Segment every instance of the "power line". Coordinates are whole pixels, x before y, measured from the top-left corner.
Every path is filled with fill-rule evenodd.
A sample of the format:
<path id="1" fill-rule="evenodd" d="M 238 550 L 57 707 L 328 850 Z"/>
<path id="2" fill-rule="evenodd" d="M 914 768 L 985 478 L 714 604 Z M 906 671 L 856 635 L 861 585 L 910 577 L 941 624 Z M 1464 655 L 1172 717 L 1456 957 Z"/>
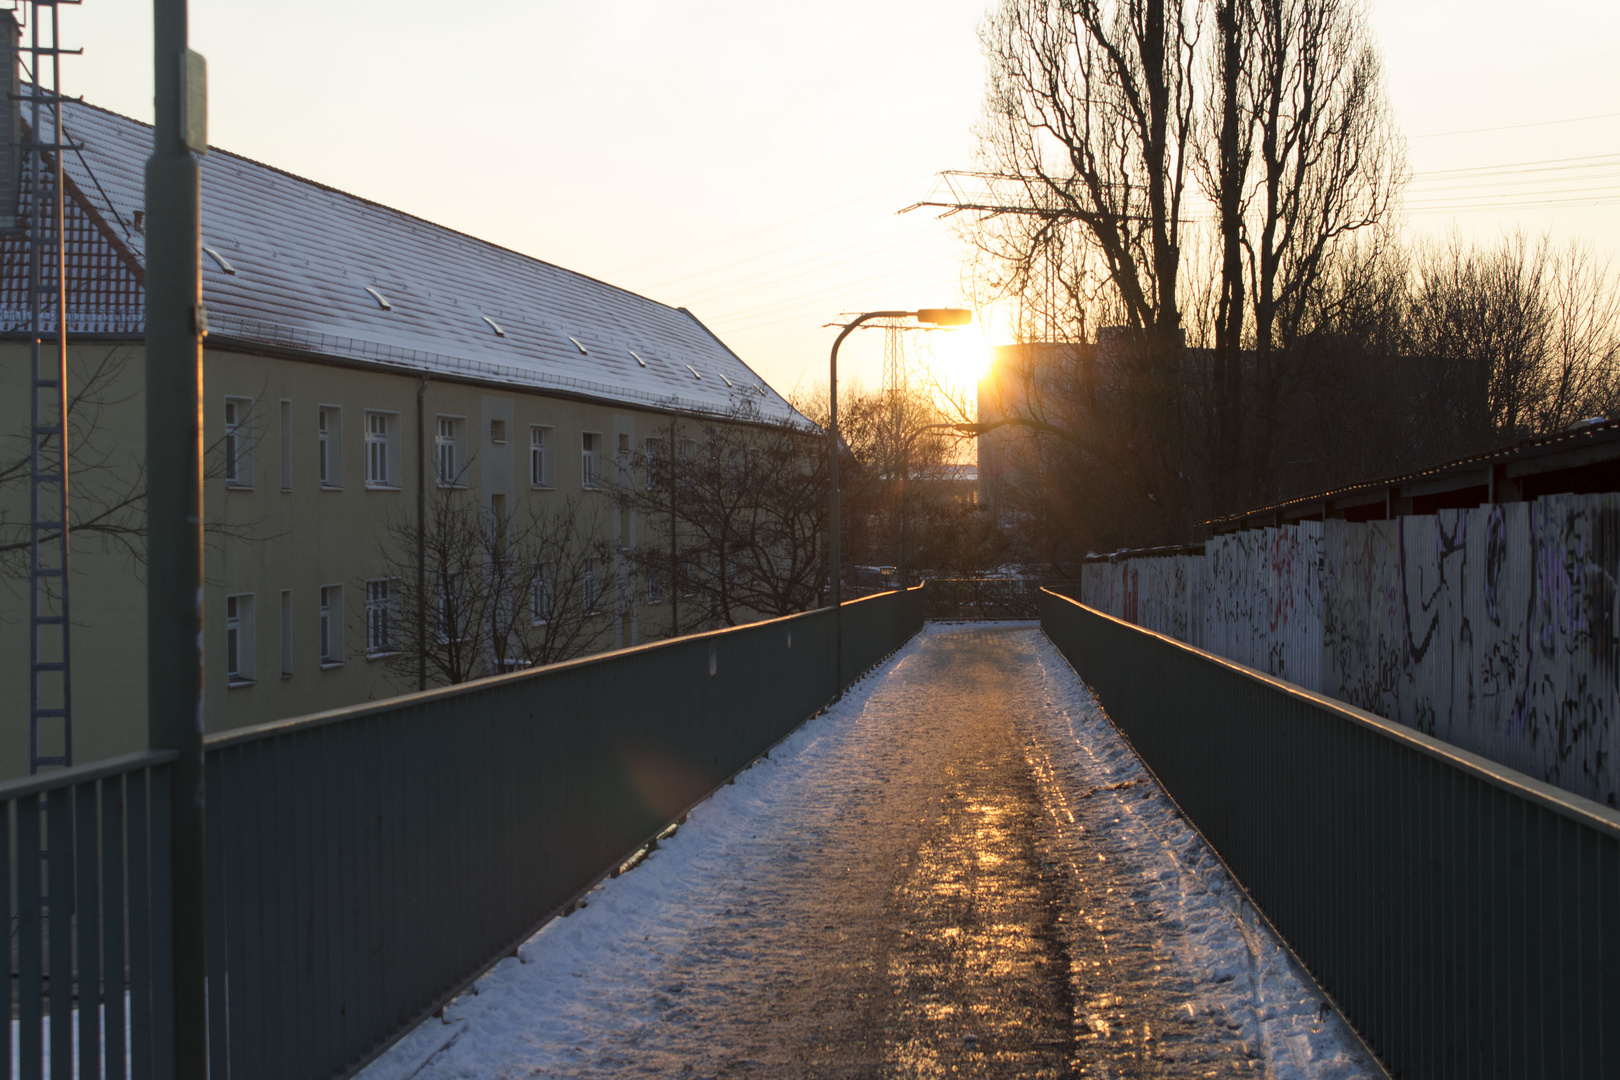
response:
<path id="1" fill-rule="evenodd" d="M 1426 139 L 1497 131 L 1514 130 L 1615 118 L 1620 117 L 1620 112 L 1577 117 L 1509 125 L 1503 125 L 1408 136 L 1409 139 Z"/>

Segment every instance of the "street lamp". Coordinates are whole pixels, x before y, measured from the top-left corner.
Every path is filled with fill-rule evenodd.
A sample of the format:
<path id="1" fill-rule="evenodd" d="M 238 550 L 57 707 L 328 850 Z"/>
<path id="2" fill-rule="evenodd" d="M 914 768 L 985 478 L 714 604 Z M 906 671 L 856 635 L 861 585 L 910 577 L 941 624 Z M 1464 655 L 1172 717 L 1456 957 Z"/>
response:
<path id="1" fill-rule="evenodd" d="M 842 695 L 841 555 L 841 528 L 838 465 L 838 393 L 837 360 L 839 347 L 852 332 L 870 320 L 884 318 L 915 318 L 920 324 L 935 326 L 960 326 L 972 323 L 972 310 L 960 308 L 931 308 L 912 311 L 890 310 L 862 313 L 844 326 L 832 345 L 830 357 L 830 421 L 828 426 L 830 495 L 829 502 L 831 602 L 834 612 L 835 635 L 834 650 L 834 701 Z"/>

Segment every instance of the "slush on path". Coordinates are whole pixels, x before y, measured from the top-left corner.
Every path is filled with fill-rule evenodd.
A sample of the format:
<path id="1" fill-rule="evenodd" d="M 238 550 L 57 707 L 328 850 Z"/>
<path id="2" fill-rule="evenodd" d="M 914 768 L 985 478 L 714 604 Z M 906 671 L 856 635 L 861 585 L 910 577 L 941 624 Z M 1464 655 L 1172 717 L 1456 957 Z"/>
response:
<path id="1" fill-rule="evenodd" d="M 687 823 L 637 868 L 596 888 L 570 917 L 554 920 L 474 988 L 370 1065 L 365 1080 L 665 1075 L 807 1077 L 1375 1077 L 1384 1075 L 1255 913 L 1106 718 L 1087 687 L 1032 624 L 932 625 L 844 696 L 691 812 Z"/>

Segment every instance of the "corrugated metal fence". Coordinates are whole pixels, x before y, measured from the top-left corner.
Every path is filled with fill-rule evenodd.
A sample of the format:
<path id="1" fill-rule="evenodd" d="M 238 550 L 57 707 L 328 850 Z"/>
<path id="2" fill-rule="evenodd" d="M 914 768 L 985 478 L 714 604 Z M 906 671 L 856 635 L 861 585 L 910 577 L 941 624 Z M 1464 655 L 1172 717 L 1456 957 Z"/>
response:
<path id="1" fill-rule="evenodd" d="M 1620 1074 L 1620 813 L 1416 732 L 1048 593 L 1042 597 L 1042 625 L 1192 822 L 1208 838 L 1246 890 L 1397 1077 L 1586 1078 Z"/>
<path id="2" fill-rule="evenodd" d="M 1086 565 L 1079 598 L 1105 612 L 1346 701 L 1612 807 L 1620 804 L 1620 494 L 1547 496 L 1537 500 L 1363 523 L 1330 520 L 1221 536 L 1206 543 L 1204 555 L 1161 556 Z"/>
<path id="3" fill-rule="evenodd" d="M 833 698 L 833 612 L 825 609 L 210 738 L 206 745 L 209 1055 L 214 1080 L 332 1077 L 352 1071 L 470 982 L 736 771 Z M 0 859 L 13 928 L 13 1004 L 20 1022 L 21 1077 L 40 1077 L 43 1002 L 49 1007 L 52 1076 L 67 1076 L 76 1013 L 81 1077 L 99 1076 L 96 1010 L 79 1011 L 78 1001 L 119 1002 L 120 971 L 128 970 L 130 1024 L 119 1023 L 117 1005 L 104 1009 L 107 1061 L 130 1054 L 136 1078 L 172 1076 L 172 999 L 163 982 L 167 956 L 167 755 L 143 756 L 0 787 L 0 809 L 10 816 L 10 846 Z M 856 600 L 843 607 L 843 671 L 850 682 L 910 638 L 924 622 L 922 588 Z M 48 897 L 72 897 L 77 918 L 47 924 Z M 48 820 L 47 890 L 40 884 L 41 819 Z"/>

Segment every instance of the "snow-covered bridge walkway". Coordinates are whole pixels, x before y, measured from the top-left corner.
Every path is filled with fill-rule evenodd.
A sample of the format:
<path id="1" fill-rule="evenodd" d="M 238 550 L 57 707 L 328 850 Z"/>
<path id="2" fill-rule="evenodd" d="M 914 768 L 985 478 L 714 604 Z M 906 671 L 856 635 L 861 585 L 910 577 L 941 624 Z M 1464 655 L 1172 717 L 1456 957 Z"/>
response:
<path id="1" fill-rule="evenodd" d="M 1293 964 L 1104 717 L 1089 691 L 1033 624 L 935 625 L 704 804 L 642 865 L 594 890 L 575 914 L 552 922 L 476 987 L 372 1064 L 365 1079 L 557 1076 L 1187 1076 L 1347 1077 L 1381 1075 L 1306 975 Z"/>

